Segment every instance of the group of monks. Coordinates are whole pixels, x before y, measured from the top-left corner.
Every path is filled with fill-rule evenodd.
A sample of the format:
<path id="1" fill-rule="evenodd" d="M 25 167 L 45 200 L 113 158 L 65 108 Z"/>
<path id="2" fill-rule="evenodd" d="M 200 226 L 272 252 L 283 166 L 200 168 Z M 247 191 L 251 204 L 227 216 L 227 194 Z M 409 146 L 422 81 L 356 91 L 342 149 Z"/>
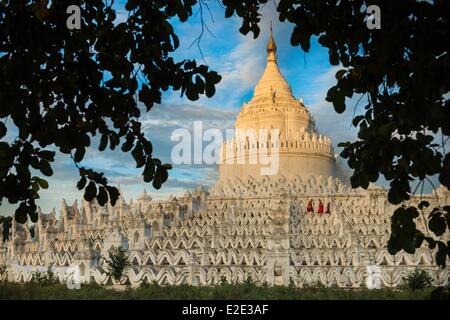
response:
<path id="1" fill-rule="evenodd" d="M 330 202 L 327 203 L 326 210 L 325 210 L 323 202 L 319 199 L 319 204 L 316 213 L 320 215 L 327 214 L 331 214 L 330 207 Z M 314 213 L 314 202 L 311 198 L 311 200 L 309 200 L 307 207 L 307 212 L 310 213 Z"/>

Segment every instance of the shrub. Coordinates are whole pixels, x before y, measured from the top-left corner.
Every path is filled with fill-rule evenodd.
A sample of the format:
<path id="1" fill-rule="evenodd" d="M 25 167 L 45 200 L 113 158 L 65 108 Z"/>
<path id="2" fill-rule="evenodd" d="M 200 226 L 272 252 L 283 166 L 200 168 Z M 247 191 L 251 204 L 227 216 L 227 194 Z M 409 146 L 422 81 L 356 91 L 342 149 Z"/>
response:
<path id="1" fill-rule="evenodd" d="M 228 282 L 225 276 L 222 275 L 220 278 L 219 285 L 227 285 L 228 283 Z"/>
<path id="2" fill-rule="evenodd" d="M 45 285 L 49 285 L 57 283 L 57 279 L 51 269 L 51 266 L 49 266 L 46 272 L 38 271 L 36 271 L 32 272 L 32 277 L 30 281 L 30 282 L 34 284 Z"/>
<path id="3" fill-rule="evenodd" d="M 311 287 L 314 289 L 323 289 L 327 288 L 325 284 L 324 283 L 320 281 L 315 281 L 317 282 L 313 283 Z"/>
<path id="4" fill-rule="evenodd" d="M 247 287 L 252 287 L 257 285 L 256 281 L 255 281 L 251 275 L 248 275 L 243 282 L 243 285 Z"/>
<path id="5" fill-rule="evenodd" d="M 426 288 L 431 286 L 433 280 L 427 271 L 419 269 L 416 269 L 403 278 L 403 286 L 408 289 L 412 291 L 425 289 Z"/>
<path id="6" fill-rule="evenodd" d="M 108 273 L 110 277 L 111 277 L 117 281 L 119 281 L 123 274 L 124 269 L 130 265 L 127 254 L 125 249 L 121 246 L 117 247 L 112 246 L 108 252 L 108 258 L 105 257 L 105 260 L 108 265 L 109 269 Z"/>

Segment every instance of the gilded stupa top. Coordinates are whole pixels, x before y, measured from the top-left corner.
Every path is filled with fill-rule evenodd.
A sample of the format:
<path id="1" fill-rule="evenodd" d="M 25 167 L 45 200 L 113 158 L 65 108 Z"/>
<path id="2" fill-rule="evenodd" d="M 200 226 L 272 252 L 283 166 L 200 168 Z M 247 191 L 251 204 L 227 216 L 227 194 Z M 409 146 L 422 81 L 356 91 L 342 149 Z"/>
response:
<path id="1" fill-rule="evenodd" d="M 267 57 L 266 66 L 264 71 L 254 90 L 254 94 L 250 101 L 243 106 L 235 124 L 235 128 L 241 128 L 245 129 L 252 128 L 278 128 L 287 136 L 289 132 L 306 131 L 315 132 L 315 126 L 314 120 L 302 101 L 295 98 L 289 84 L 282 74 L 277 63 L 277 48 L 271 27 L 267 47 Z"/>
<path id="2" fill-rule="evenodd" d="M 266 67 L 262 76 L 256 86 L 251 100 L 243 106 L 235 122 L 235 128 L 239 130 L 233 138 L 223 144 L 221 151 L 221 162 L 219 166 L 219 176 L 221 181 L 238 179 L 242 181 L 248 177 L 258 177 L 262 175 L 278 175 L 290 180 L 296 177 L 321 176 L 325 177 L 336 176 L 334 153 L 330 138 L 322 135 L 316 130 L 314 119 L 301 100 L 295 98 L 288 83 L 281 73 L 277 63 L 277 48 L 271 28 L 267 45 L 267 56 Z M 269 170 L 265 170 L 269 167 L 267 159 L 269 153 L 272 159 Z"/>
<path id="3" fill-rule="evenodd" d="M 295 100 L 290 87 L 288 83 L 281 73 L 278 67 L 277 62 L 277 54 L 276 56 L 277 47 L 272 32 L 272 28 L 270 28 L 270 32 L 269 39 L 267 46 L 267 62 L 265 70 L 261 78 L 255 88 L 254 93 L 252 100 L 256 102 L 264 98 L 279 98 L 285 100 Z"/>

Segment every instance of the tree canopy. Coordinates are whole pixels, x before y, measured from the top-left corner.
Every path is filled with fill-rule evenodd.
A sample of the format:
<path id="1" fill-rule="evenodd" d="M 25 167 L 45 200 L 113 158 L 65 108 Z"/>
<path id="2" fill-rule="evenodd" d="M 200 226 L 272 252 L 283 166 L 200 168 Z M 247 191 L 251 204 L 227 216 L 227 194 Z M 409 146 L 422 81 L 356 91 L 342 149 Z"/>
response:
<path id="1" fill-rule="evenodd" d="M 34 172 L 38 171 L 44 176 L 51 176 L 53 172 L 52 165 L 56 151 L 71 157 L 78 168 L 80 176 L 77 188 L 84 191 L 84 198 L 89 201 L 96 198 L 101 206 L 110 200 L 113 205 L 118 197 L 118 190 L 109 184 L 103 174 L 79 165 L 94 135 L 100 136 L 99 150 L 120 148 L 125 152 L 131 152 L 138 168 L 143 168 L 143 180 L 158 189 L 167 179 L 170 166 L 153 157 L 152 143 L 143 134 L 139 120 L 140 112 L 138 101 L 142 102 L 148 111 L 156 104 L 161 104 L 161 93 L 171 88 L 192 100 L 197 100 L 202 93 L 211 98 L 221 77 L 204 65 L 199 65 L 193 60 L 175 61 L 171 55 L 179 45 L 179 40 L 172 25 L 172 19 L 176 18 L 183 23 L 192 15 L 192 9 L 198 1 L 151 1 L 131 0 L 126 3 L 129 18 L 124 22 L 116 24 L 116 14 L 112 1 L 95 0 L 85 1 L 7 0 L 0 3 L 0 119 L 0 139 L 7 134 L 6 122 L 10 120 L 17 129 L 17 137 L 11 141 L 0 141 L 0 199 L 19 204 L 14 216 L 18 222 L 25 222 L 28 215 L 33 222 L 37 220 L 36 203 L 40 189 L 49 187 L 47 181 Z M 81 29 L 69 30 L 66 25 L 68 5 L 77 4 L 81 9 Z"/>

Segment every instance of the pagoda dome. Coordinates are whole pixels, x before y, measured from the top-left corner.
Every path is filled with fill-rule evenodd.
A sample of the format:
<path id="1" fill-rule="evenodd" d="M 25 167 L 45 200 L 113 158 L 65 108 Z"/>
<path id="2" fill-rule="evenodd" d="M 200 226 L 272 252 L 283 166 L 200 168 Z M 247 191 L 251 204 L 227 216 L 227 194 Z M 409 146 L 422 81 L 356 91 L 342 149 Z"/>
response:
<path id="1" fill-rule="evenodd" d="M 267 150 L 262 150 L 265 146 L 273 151 L 275 146 L 279 155 L 279 169 L 277 173 L 289 178 L 296 176 L 336 176 L 334 151 L 329 138 L 320 136 L 316 128 L 314 119 L 302 100 L 296 99 L 289 84 L 281 72 L 277 60 L 277 48 L 271 28 L 267 48 L 267 58 L 265 70 L 255 87 L 253 95 L 249 102 L 244 104 L 236 120 L 235 125 L 236 132 L 241 133 L 252 131 L 256 136 L 253 141 L 247 136 L 244 140 L 236 135 L 232 140 L 224 143 L 221 152 L 221 163 L 219 167 L 220 179 L 235 178 L 244 178 L 248 176 L 258 177 L 261 173 L 261 163 L 251 163 L 250 157 L 258 158 L 262 151 L 267 154 Z M 260 141 L 259 133 L 263 131 L 268 133 L 268 140 Z M 244 153 L 238 154 L 241 150 Z"/>

